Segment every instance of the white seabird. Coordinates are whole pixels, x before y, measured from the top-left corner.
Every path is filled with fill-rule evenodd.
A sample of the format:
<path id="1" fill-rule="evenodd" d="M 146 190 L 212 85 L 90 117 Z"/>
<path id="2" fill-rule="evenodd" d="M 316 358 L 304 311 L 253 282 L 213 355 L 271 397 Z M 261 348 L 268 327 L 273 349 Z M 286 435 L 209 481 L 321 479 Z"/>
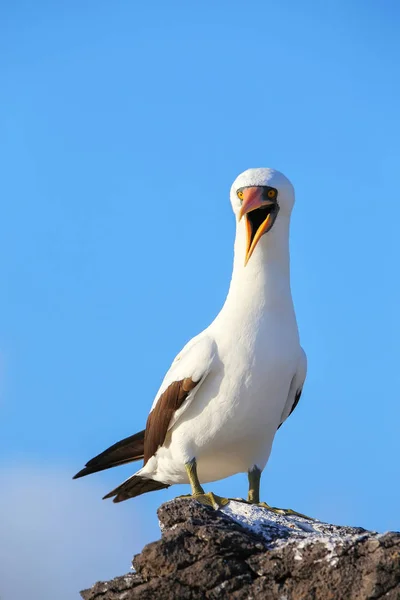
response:
<path id="1" fill-rule="evenodd" d="M 295 199 L 293 186 L 283 174 L 271 168 L 249 169 L 238 176 L 231 188 L 230 199 L 237 221 L 232 279 L 224 306 L 210 326 L 190 341 L 176 357 L 165 377 L 153 403 L 147 422 L 146 429 L 117 443 L 90 461 L 75 477 L 79 477 L 118 465 L 144 458 L 144 466 L 105 497 L 112 497 L 117 502 L 174 484 L 190 483 L 193 496 L 206 504 L 221 505 L 225 500 L 203 490 L 200 484 L 221 479 L 240 472 L 249 473 L 248 502 L 259 503 L 260 476 L 268 460 L 276 431 L 296 407 L 300 397 L 306 374 L 306 355 L 301 347 L 290 288 L 289 247 L 290 218 Z"/>

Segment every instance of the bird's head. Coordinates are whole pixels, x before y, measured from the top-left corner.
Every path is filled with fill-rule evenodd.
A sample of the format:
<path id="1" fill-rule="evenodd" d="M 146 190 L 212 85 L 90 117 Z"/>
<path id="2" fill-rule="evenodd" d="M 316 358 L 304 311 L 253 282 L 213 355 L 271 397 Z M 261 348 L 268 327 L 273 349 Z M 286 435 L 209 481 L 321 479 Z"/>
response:
<path id="1" fill-rule="evenodd" d="M 247 240 L 246 246 L 245 265 L 248 262 L 262 236 L 268 234 L 279 219 L 285 218 L 289 219 L 294 203 L 294 189 L 289 180 L 280 172 L 270 168 L 253 168 L 245 171 L 238 176 L 232 185 L 230 197 L 233 210 L 239 222 L 244 218 L 245 220 Z"/>

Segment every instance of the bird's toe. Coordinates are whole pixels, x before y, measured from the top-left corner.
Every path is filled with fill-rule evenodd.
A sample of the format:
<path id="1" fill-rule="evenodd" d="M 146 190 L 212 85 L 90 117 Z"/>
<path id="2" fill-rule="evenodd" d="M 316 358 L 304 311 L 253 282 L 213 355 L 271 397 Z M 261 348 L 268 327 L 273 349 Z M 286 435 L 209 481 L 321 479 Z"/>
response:
<path id="1" fill-rule="evenodd" d="M 197 494 L 192 496 L 195 500 L 206 506 L 209 506 L 216 510 L 228 504 L 229 503 L 229 499 L 217 495 L 212 492 L 207 492 L 209 493 Z"/>

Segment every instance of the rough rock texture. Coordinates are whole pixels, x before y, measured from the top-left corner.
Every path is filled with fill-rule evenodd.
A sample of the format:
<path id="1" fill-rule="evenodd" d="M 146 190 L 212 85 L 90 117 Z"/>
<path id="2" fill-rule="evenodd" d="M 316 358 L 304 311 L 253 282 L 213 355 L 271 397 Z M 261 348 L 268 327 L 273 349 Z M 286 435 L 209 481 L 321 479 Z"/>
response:
<path id="1" fill-rule="evenodd" d="M 400 600 L 400 533 L 377 534 L 356 528 L 334 526 L 297 517 L 281 517 L 265 509 L 234 501 L 221 511 L 213 511 L 190 499 L 177 499 L 161 506 L 158 512 L 162 534 L 161 540 L 149 544 L 133 560 L 134 572 L 107 582 L 95 584 L 92 588 L 81 593 L 83 600 L 191 600 L 227 598 L 237 600 L 358 600 L 373 599 Z"/>

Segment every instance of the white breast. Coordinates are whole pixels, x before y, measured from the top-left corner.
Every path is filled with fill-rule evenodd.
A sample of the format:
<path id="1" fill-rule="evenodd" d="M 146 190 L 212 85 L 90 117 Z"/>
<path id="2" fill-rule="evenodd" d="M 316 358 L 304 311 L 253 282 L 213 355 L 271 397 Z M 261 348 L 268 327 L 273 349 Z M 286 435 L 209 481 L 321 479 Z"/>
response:
<path id="1" fill-rule="evenodd" d="M 233 339 L 230 345 L 226 339 L 219 347 L 218 361 L 197 394 L 196 399 L 173 430 L 170 449 L 176 448 L 176 459 L 186 461 L 196 456 L 202 481 L 209 481 L 247 470 L 255 464 L 262 470 L 268 459 L 273 439 L 286 403 L 291 382 L 294 375 L 299 354 L 299 346 L 295 343 L 282 345 L 282 336 L 289 334 L 274 327 L 269 336 L 260 330 L 254 344 L 249 346 Z M 297 338 L 296 331 L 293 331 L 293 343 Z"/>

